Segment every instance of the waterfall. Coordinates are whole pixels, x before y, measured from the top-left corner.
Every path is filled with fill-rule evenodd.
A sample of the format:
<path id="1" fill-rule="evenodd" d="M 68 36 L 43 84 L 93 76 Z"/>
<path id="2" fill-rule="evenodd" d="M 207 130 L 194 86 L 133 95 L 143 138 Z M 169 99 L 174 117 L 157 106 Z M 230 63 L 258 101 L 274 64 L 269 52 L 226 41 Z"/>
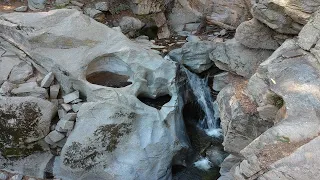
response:
<path id="1" fill-rule="evenodd" d="M 186 68 L 182 66 L 182 70 L 186 73 L 188 80 L 187 84 L 188 83 L 194 95 L 197 99 L 197 101 L 200 106 L 204 112 L 205 113 L 205 117 L 201 123 L 201 127 L 206 130 L 206 133 L 211 136 L 217 137 L 221 136 L 221 130 L 219 127 L 218 121 L 219 119 L 214 111 L 214 105 L 213 103 L 214 101 L 212 97 L 210 89 L 208 85 L 208 78 L 201 78 L 197 75 L 191 72 Z"/>

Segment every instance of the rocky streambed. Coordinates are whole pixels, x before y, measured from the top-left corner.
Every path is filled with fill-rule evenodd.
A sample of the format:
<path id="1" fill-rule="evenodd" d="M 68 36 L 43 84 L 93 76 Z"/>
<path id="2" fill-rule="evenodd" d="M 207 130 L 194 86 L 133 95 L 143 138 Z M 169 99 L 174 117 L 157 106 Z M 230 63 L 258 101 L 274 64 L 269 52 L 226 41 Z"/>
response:
<path id="1" fill-rule="evenodd" d="M 319 62 L 318 47 L 320 15 L 317 10 L 320 4 L 313 1 L 300 2 L 260 1 L 250 2 L 245 0 L 231 1 L 152 1 L 138 2 L 124 1 L 113 3 L 72 1 L 73 8 L 60 4 L 59 9 L 48 11 L 53 6 L 30 0 L 27 10 L 40 10 L 45 12 L 27 12 L 3 13 L 0 17 L 0 180 L 43 179 L 98 179 L 172 179 L 179 180 L 216 179 L 225 180 L 258 179 L 262 180 L 285 179 L 319 179 L 318 145 L 319 125 L 318 109 L 319 104 Z M 59 6 L 60 1 L 53 4 Z"/>

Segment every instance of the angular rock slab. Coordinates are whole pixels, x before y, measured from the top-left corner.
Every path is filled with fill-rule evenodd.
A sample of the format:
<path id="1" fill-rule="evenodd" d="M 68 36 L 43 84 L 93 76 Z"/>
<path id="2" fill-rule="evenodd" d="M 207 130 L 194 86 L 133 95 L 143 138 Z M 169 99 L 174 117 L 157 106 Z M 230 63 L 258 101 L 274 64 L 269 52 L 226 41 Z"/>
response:
<path id="1" fill-rule="evenodd" d="M 42 99 L 31 97 L 4 97 L 0 96 L 0 153 L 3 156 L 21 156 L 32 153 L 33 151 L 37 151 L 38 149 L 31 146 L 30 150 L 22 145 L 26 146 L 29 144 L 37 141 L 41 139 L 47 135 L 49 131 L 51 120 L 54 116 L 57 110 L 55 106 L 50 102 Z"/>
<path id="2" fill-rule="evenodd" d="M 254 49 L 248 48 L 240 43 L 234 39 L 233 39 L 220 43 L 216 43 L 216 47 L 214 49 L 210 54 L 210 58 L 215 64 L 220 69 L 232 72 L 241 76 L 249 78 L 254 74 L 260 63 L 267 59 L 273 52 L 269 50 L 258 49 Z"/>
<path id="3" fill-rule="evenodd" d="M 209 55 L 210 52 L 215 48 L 215 44 L 211 42 L 207 41 L 202 41 L 198 42 L 189 42 L 182 46 L 182 64 L 183 64 L 194 72 L 199 73 L 209 69 L 214 63 L 210 60 Z"/>
<path id="4" fill-rule="evenodd" d="M 218 25 L 224 24 L 223 28 L 231 27 L 235 29 L 235 28 L 243 22 L 250 18 L 251 18 L 250 10 L 251 4 L 248 0 L 211 0 L 209 5 L 210 7 L 209 13 L 210 15 L 206 17 L 207 21 L 210 23 Z"/>
<path id="5" fill-rule="evenodd" d="M 237 31 L 236 29 L 235 39 L 239 42 L 247 47 L 257 49 L 265 49 L 276 50 L 280 45 L 282 43 L 281 38 L 285 38 L 286 36 L 285 35 L 281 35 L 270 28 L 256 19 L 254 18 L 249 21 L 244 22 L 238 26 Z"/>
<path id="6" fill-rule="evenodd" d="M 157 179 L 166 179 L 171 177 L 171 161 L 173 156 L 180 145 L 174 143 L 176 138 L 175 129 L 176 125 L 173 113 L 174 109 L 170 108 L 164 108 L 159 111 L 142 103 L 134 96 L 123 95 L 122 97 L 110 96 L 113 100 L 109 102 L 95 102 L 83 104 L 79 111 L 75 128 L 72 132 L 62 150 L 60 158 L 60 163 L 56 162 L 55 170 L 54 174 L 58 177 L 63 179 L 67 178 L 76 179 L 80 178 L 91 179 L 123 179 L 147 179 L 150 177 Z M 173 105 L 175 101 L 170 101 L 167 106 Z"/>
<path id="7" fill-rule="evenodd" d="M 257 1 L 252 1 L 253 3 L 252 10 L 251 10 L 253 17 L 257 19 L 271 28 L 280 33 L 289 34 L 298 34 L 302 27 L 306 24 L 313 13 L 318 10 L 320 3 L 319 1 L 309 0 L 299 1 L 301 0 L 289 0 L 291 1 L 283 0 L 259 0 Z"/>
<path id="8" fill-rule="evenodd" d="M 26 157 L 15 159 L 6 159 L 0 156 L 0 168 L 3 169 L 9 169 L 12 171 L 17 172 L 21 174 L 38 178 L 45 178 L 46 172 L 48 172 L 48 165 L 53 157 L 53 155 L 49 152 L 38 152 Z"/>

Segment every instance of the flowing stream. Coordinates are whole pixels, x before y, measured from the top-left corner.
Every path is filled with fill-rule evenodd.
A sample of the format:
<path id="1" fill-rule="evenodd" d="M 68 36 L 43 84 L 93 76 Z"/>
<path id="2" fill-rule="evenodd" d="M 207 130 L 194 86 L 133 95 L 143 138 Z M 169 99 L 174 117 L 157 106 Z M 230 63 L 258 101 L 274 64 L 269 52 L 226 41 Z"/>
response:
<path id="1" fill-rule="evenodd" d="M 218 123 L 219 119 L 219 118 L 216 113 L 219 113 L 214 111 L 214 102 L 210 89 L 208 85 L 208 78 L 201 78 L 197 75 L 191 72 L 186 68 L 182 66 L 182 70 L 186 73 L 188 80 L 187 84 L 188 83 L 194 95 L 197 99 L 197 101 L 200 106 L 205 114 L 205 115 L 204 119 L 200 122 L 200 127 L 204 129 L 208 135 L 216 137 L 220 137 L 221 135 L 221 130 Z"/>

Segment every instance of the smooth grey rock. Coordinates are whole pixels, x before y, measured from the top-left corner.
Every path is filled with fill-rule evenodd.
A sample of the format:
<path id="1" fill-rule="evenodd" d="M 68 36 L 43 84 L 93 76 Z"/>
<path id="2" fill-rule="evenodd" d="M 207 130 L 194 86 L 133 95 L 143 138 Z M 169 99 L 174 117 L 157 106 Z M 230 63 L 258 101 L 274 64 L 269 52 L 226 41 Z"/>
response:
<path id="1" fill-rule="evenodd" d="M 13 94 L 19 96 L 30 96 L 37 97 L 45 99 L 49 98 L 48 97 L 48 93 L 46 89 L 39 87 L 37 83 L 35 82 L 28 82 L 30 83 L 25 83 L 18 85 L 18 87 L 13 89 L 11 92 Z"/>
<path id="2" fill-rule="evenodd" d="M 72 130 L 74 126 L 74 122 L 72 121 L 60 120 L 57 124 L 56 128 L 55 126 L 56 131 L 61 132 L 67 132 Z M 51 140 L 51 137 L 50 138 Z"/>
<path id="3" fill-rule="evenodd" d="M 83 101 L 83 100 L 79 98 L 77 99 L 76 99 L 70 102 L 73 104 L 76 104 Z"/>
<path id="4" fill-rule="evenodd" d="M 171 34 L 169 28 L 167 24 L 164 25 L 158 28 L 158 32 L 157 36 L 159 40 L 160 39 L 169 38 Z"/>
<path id="5" fill-rule="evenodd" d="M 197 42 L 202 40 L 197 36 L 191 35 L 190 35 L 185 39 L 189 42 Z"/>
<path id="6" fill-rule="evenodd" d="M 7 81 L 5 81 L 1 86 L 0 90 L 0 94 L 6 96 L 4 95 L 8 95 L 12 92 L 10 91 L 13 90 L 17 85 L 14 84 Z"/>
<path id="7" fill-rule="evenodd" d="M 0 36 L 10 39 L 12 44 L 21 48 L 33 60 L 30 60 L 48 72 L 53 71 L 57 80 L 61 86 L 61 90 L 66 94 L 78 89 L 93 108 L 83 105 L 83 118 L 77 120 L 74 130 L 69 135 L 67 142 L 63 148 L 60 157 L 56 158 L 53 175 L 58 178 L 65 179 L 107 179 L 111 177 L 118 179 L 148 179 L 152 176 L 156 179 L 170 179 L 172 159 L 182 148 L 188 146 L 184 130 L 184 125 L 179 108 L 181 106 L 176 89 L 176 64 L 171 61 L 166 61 L 149 47 L 130 40 L 123 34 L 104 25 L 75 10 L 62 9 L 41 13 L 16 13 L 4 14 L 0 16 L 6 22 L 0 21 Z M 100 141 L 98 136 L 94 136 L 94 131 L 106 125 L 116 126 L 122 122 L 126 122 L 126 118 L 121 115 L 120 109 L 125 113 L 128 108 L 138 115 L 132 125 L 133 130 L 123 138 L 119 136 L 119 142 L 113 152 L 106 151 L 109 141 Z M 128 78 L 124 80 L 115 78 L 115 82 L 124 81 L 124 83 L 132 82 L 132 84 L 121 88 L 99 85 L 92 81 L 88 82 L 88 77 L 96 74 L 98 72 L 109 72 L 113 75 L 122 75 Z M 98 156 L 91 161 L 90 158 L 80 163 L 82 167 L 91 162 L 99 162 L 88 169 L 65 164 L 64 158 L 70 159 L 71 163 L 76 162 L 83 157 L 79 152 L 89 152 L 81 148 L 93 147 L 93 153 L 98 152 Z M 140 101 L 136 96 L 145 96 L 154 98 L 168 94 L 172 98 L 159 110 Z M 79 151 L 72 151 L 81 156 L 71 156 L 72 160 L 66 156 L 69 148 L 73 144 L 78 145 L 81 144 Z M 31 30 L 33 33 L 25 33 L 17 29 L 18 25 Z M 94 141 L 87 141 L 91 136 Z M 36 41 L 43 38 L 47 41 Z M 112 78 L 106 77 L 109 83 Z"/>
<path id="8" fill-rule="evenodd" d="M 50 86 L 54 79 L 54 74 L 51 72 L 49 73 L 45 76 L 41 82 L 41 87 L 48 88 Z"/>
<path id="9" fill-rule="evenodd" d="M 62 108 L 67 112 L 71 111 L 72 110 L 72 106 L 69 104 L 61 104 Z"/>
<path id="10" fill-rule="evenodd" d="M 12 71 L 13 67 L 21 63 L 22 61 L 15 57 L 0 57 L 0 84 L 1 84 L 8 79 L 9 76 L 11 71 Z"/>
<path id="11" fill-rule="evenodd" d="M 49 91 L 50 89 L 50 99 L 57 99 L 60 89 L 60 85 L 58 84 L 54 84 L 56 85 L 51 85 Z"/>
<path id="12" fill-rule="evenodd" d="M 217 67 L 223 70 L 232 72 L 241 76 L 249 78 L 253 75 L 256 69 L 259 65 L 261 63 L 269 57 L 273 52 L 269 50 L 255 49 L 248 48 L 238 42 L 234 39 L 221 43 L 216 43 L 214 50 L 210 53 L 210 57 Z"/>
<path id="13" fill-rule="evenodd" d="M 224 73 L 220 73 L 216 75 L 214 75 L 213 84 L 213 90 L 218 91 L 220 91 L 230 83 L 230 76 L 233 76 L 228 72 L 222 72 Z"/>
<path id="14" fill-rule="evenodd" d="M 125 17 L 122 17 L 119 23 L 119 25 L 121 29 L 124 34 L 134 31 L 141 29 L 144 25 L 145 24 L 138 19 L 133 17 L 127 16 L 123 16 Z"/>
<path id="15" fill-rule="evenodd" d="M 236 40 L 247 47 L 257 49 L 268 49 L 273 50 L 277 49 L 280 45 L 280 42 L 277 41 L 276 36 L 280 33 L 277 33 L 273 30 L 264 24 L 253 18 L 249 21 L 244 22 L 240 24 L 236 31 L 235 38 Z"/>
<path id="16" fill-rule="evenodd" d="M 63 117 L 68 113 L 63 109 L 59 109 L 58 112 L 59 119 L 65 118 Z"/>
<path id="17" fill-rule="evenodd" d="M 44 176 L 45 178 L 45 173 L 48 171 L 47 166 L 49 162 L 53 157 L 53 155 L 49 152 L 37 152 L 29 156 L 11 159 L 6 159 L 0 156 L 0 167 L 7 169 L 14 172 L 15 175 L 17 173 L 30 176 L 36 178 L 43 179 Z"/>
<path id="18" fill-rule="evenodd" d="M 19 12 L 25 12 L 29 9 L 28 8 L 27 6 L 22 6 L 15 8 L 14 11 Z"/>
<path id="19" fill-rule="evenodd" d="M 109 9 L 109 7 L 108 2 L 98 2 L 96 3 L 95 4 L 95 9 L 99 10 L 100 11 L 108 11 Z"/>
<path id="20" fill-rule="evenodd" d="M 220 26 L 223 28 L 230 29 L 234 29 L 243 22 L 246 21 L 251 18 L 251 15 L 250 10 L 251 4 L 250 0 L 211 0 L 207 6 L 207 14 L 206 19 L 209 24 L 212 24 Z"/>
<path id="21" fill-rule="evenodd" d="M 65 137 L 65 135 L 55 130 L 51 132 L 46 136 L 51 140 L 51 141 L 55 143 L 61 140 Z"/>
<path id="22" fill-rule="evenodd" d="M 200 25 L 200 23 L 189 23 L 185 24 L 185 26 L 183 30 L 186 31 L 192 32 L 198 30 L 198 29 Z"/>
<path id="23" fill-rule="evenodd" d="M 62 118 L 59 118 L 64 121 L 75 121 L 77 116 L 77 113 L 69 113 L 65 114 Z"/>
<path id="24" fill-rule="evenodd" d="M 168 54 L 168 55 L 172 60 L 176 62 L 180 62 L 182 59 L 182 55 L 183 57 L 182 52 L 182 48 L 178 48 L 178 49 L 171 50 Z"/>
<path id="25" fill-rule="evenodd" d="M 46 0 L 28 0 L 28 5 L 29 9 L 34 10 L 32 11 L 41 10 L 45 8 L 45 6 Z"/>
<path id="26" fill-rule="evenodd" d="M 29 97 L 4 97 L 0 96 L 0 117 L 2 126 L 0 128 L 0 135 L 1 139 L 9 139 L 4 142 L 0 142 L 0 151 L 1 153 L 7 150 L 7 148 L 12 149 L 16 149 L 16 151 L 23 151 L 23 153 L 16 155 L 22 157 L 25 149 L 26 151 L 29 144 L 31 146 L 28 148 L 33 148 L 32 143 L 36 142 L 45 137 L 49 132 L 51 120 L 54 116 L 57 110 L 55 106 L 50 102 L 39 98 Z M 8 154 L 8 156 L 15 156 L 15 154 Z M 17 139 L 14 141 L 8 140 L 10 139 Z"/>
<path id="27" fill-rule="evenodd" d="M 10 82 L 18 84 L 18 83 L 22 83 L 26 81 L 28 79 L 33 75 L 33 70 L 32 66 L 26 63 L 27 62 L 22 62 L 15 66 L 14 66 L 10 74 L 9 79 Z"/>
<path id="28" fill-rule="evenodd" d="M 79 91 L 75 91 L 73 92 L 68 94 L 64 96 L 63 97 L 64 103 L 69 103 L 74 100 L 79 99 Z"/>
<path id="29" fill-rule="evenodd" d="M 19 174 L 17 174 L 13 176 L 8 180 L 22 180 L 23 176 L 24 175 Z"/>
<path id="30" fill-rule="evenodd" d="M 173 7 L 170 14 L 168 16 L 168 23 L 172 30 L 177 31 L 175 32 L 183 31 L 185 24 L 190 23 L 199 23 L 201 18 L 203 17 L 205 9 L 207 8 L 206 1 L 196 0 L 191 3 L 187 0 L 178 0 L 173 2 Z M 195 5 L 196 3 L 196 6 L 192 6 Z"/>
<path id="31" fill-rule="evenodd" d="M 72 109 L 74 112 L 78 112 L 80 108 L 82 105 L 82 103 L 76 103 L 78 104 L 74 104 L 72 105 Z"/>
<path id="32" fill-rule="evenodd" d="M 57 146 L 63 148 L 63 147 L 65 144 L 67 140 L 67 138 L 63 138 L 65 139 L 59 141 L 58 143 L 57 141 Z"/>
<path id="33" fill-rule="evenodd" d="M 252 10 L 251 10 L 253 17 L 257 19 L 271 28 L 280 33 L 289 34 L 298 34 L 302 27 L 307 23 L 313 12 L 317 11 L 319 6 L 320 6 L 320 2 L 311 0 L 300 1 L 296 0 L 290 1 L 290 4 L 285 1 L 263 0 L 265 1 L 252 1 Z"/>
<path id="34" fill-rule="evenodd" d="M 8 175 L 4 173 L 1 172 L 0 175 L 0 180 L 7 180 Z"/>
<path id="35" fill-rule="evenodd" d="M 210 60 L 209 55 L 210 52 L 215 48 L 215 44 L 209 41 L 201 41 L 197 42 L 189 42 L 183 45 L 182 48 L 182 64 L 183 64 L 194 72 L 199 73 L 209 69 L 214 63 Z"/>

